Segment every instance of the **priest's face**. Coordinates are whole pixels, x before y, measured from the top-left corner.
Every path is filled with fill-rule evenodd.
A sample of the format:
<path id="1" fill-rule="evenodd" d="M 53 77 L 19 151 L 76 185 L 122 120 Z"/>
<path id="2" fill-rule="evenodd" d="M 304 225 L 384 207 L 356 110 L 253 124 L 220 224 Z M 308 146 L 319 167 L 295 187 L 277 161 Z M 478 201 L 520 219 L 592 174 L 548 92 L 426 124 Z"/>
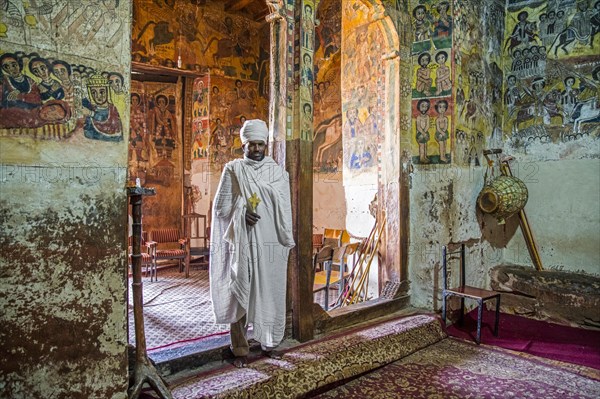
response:
<path id="1" fill-rule="evenodd" d="M 261 161 L 264 159 L 267 146 L 265 142 L 258 140 L 260 141 L 249 141 L 243 145 L 244 155 L 247 158 L 257 161 Z"/>

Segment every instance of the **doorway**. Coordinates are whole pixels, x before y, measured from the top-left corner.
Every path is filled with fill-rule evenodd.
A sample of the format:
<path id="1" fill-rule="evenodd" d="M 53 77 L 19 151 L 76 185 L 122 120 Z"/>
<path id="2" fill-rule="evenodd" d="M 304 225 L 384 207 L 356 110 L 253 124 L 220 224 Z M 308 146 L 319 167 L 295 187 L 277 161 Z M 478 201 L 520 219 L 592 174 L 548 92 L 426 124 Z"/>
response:
<path id="1" fill-rule="evenodd" d="M 217 188 L 223 164 L 239 156 L 239 130 L 245 119 L 256 118 L 266 119 L 268 111 L 269 53 L 269 27 L 264 18 L 268 10 L 266 2 L 259 0 L 238 5 L 235 10 L 227 9 L 221 1 L 194 2 L 184 1 L 170 2 L 140 1 L 133 4 L 132 55 L 134 73 L 132 80 L 132 93 L 141 85 L 138 94 L 147 114 L 145 129 L 150 129 L 151 112 L 160 95 L 170 91 L 176 93 L 167 104 L 177 123 L 178 134 L 175 140 L 160 142 L 163 148 L 164 168 L 156 171 L 152 157 L 157 155 L 156 140 L 149 131 L 145 141 L 132 132 L 131 137 L 136 139 L 130 144 L 130 178 L 133 183 L 138 177 L 141 184 L 157 188 L 157 197 L 144 200 L 144 229 L 174 227 L 187 236 L 189 231 L 201 231 L 190 242 L 192 248 L 206 246 L 205 239 L 210 228 L 211 201 Z M 158 282 L 144 281 L 146 328 L 150 322 L 170 332 L 172 338 L 147 344 L 153 357 L 152 347 L 168 348 L 171 343 L 189 344 L 193 341 L 227 332 L 229 326 L 218 326 L 214 324 L 208 286 L 207 258 L 191 255 L 188 277 L 178 271 L 176 263 L 166 261 L 158 271 Z M 173 315 L 187 307 L 195 307 L 195 321 L 187 326 L 180 324 L 186 317 Z M 164 318 L 149 313 L 164 305 L 185 303 L 186 306 L 174 307 Z M 186 227 L 186 216 L 203 215 L 204 219 L 193 217 Z M 188 291 L 178 297 L 173 294 L 179 291 Z M 186 329 L 192 332 L 187 336 L 180 335 Z"/>
<path id="2" fill-rule="evenodd" d="M 360 299 L 350 303 L 367 302 L 382 296 L 392 298 L 398 295 L 401 281 L 407 278 L 401 267 L 401 241 L 408 240 L 399 228 L 407 221 L 400 209 L 401 181 L 399 118 L 399 87 L 400 73 L 398 53 L 398 34 L 392 20 L 382 15 L 383 6 L 379 0 L 325 0 L 319 3 L 317 18 L 321 23 L 316 29 L 315 55 L 313 170 L 313 234 L 317 236 L 332 230 L 343 230 L 350 238 L 347 243 L 367 241 L 372 234 L 382 235 L 371 262 L 368 254 L 362 263 L 354 257 L 348 264 L 349 281 L 360 275 L 354 268 L 365 274 L 361 284 L 344 290 L 361 289 Z M 337 302 L 337 306 L 344 307 L 346 302 Z"/>

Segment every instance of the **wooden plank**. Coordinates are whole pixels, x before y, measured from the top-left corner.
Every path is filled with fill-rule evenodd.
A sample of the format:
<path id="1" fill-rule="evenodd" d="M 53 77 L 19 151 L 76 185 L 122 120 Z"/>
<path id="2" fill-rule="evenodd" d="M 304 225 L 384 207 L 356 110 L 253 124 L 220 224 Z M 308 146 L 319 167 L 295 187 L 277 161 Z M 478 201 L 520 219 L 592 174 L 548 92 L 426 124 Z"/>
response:
<path id="1" fill-rule="evenodd" d="M 404 283 L 408 281 L 408 264 L 410 221 L 409 207 L 410 201 L 409 181 L 410 177 L 408 171 L 402 166 L 400 167 L 399 192 L 399 208 L 400 212 L 399 217 L 399 230 L 400 260 L 400 282 Z M 398 292 L 398 295 L 405 294 L 408 292 L 408 284 L 402 284 L 402 285 Z M 403 154 L 401 161 L 401 165 L 408 165 L 408 154 Z"/>
<path id="2" fill-rule="evenodd" d="M 294 236 L 296 240 L 296 247 L 291 251 L 289 264 L 291 297 L 293 336 L 302 343 L 314 337 L 314 326 L 312 308 L 313 300 L 312 239 L 312 223 L 313 209 L 312 186 L 312 142 L 296 140 L 286 141 L 286 167 L 290 175 L 290 184 L 293 208 Z"/>
<path id="3" fill-rule="evenodd" d="M 394 313 L 408 308 L 410 304 L 410 297 L 406 295 L 389 300 L 381 298 L 345 307 L 335 309 L 327 313 L 319 306 L 315 304 L 314 315 L 314 319 L 315 334 L 326 334 L 340 329 L 349 327 L 381 317 L 388 316 Z"/>

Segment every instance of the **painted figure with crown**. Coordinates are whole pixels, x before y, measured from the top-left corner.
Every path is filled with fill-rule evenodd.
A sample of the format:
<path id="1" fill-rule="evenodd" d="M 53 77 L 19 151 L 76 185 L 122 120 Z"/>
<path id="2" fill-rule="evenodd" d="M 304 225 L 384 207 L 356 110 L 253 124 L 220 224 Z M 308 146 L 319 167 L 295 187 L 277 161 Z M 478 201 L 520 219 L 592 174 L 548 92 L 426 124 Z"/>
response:
<path id="1" fill-rule="evenodd" d="M 85 116 L 85 120 L 83 129 L 85 137 L 90 139 L 115 142 L 123 140 L 123 132 L 121 120 L 118 110 L 112 102 L 110 98 L 109 82 L 104 76 L 97 74 L 89 78 L 87 86 L 88 86 L 89 99 L 83 99 L 83 113 Z"/>

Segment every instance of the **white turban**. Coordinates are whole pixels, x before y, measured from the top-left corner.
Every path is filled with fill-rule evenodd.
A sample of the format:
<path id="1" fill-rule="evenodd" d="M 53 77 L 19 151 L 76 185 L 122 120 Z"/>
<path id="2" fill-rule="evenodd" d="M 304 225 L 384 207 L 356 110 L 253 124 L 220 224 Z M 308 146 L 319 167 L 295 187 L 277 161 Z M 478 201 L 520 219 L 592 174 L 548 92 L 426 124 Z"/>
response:
<path id="1" fill-rule="evenodd" d="M 266 124 L 263 120 L 257 119 L 252 119 L 244 122 L 244 124 L 240 130 L 240 136 L 242 144 L 243 145 L 250 141 L 262 141 L 266 144 L 268 140 L 269 131 Z"/>

